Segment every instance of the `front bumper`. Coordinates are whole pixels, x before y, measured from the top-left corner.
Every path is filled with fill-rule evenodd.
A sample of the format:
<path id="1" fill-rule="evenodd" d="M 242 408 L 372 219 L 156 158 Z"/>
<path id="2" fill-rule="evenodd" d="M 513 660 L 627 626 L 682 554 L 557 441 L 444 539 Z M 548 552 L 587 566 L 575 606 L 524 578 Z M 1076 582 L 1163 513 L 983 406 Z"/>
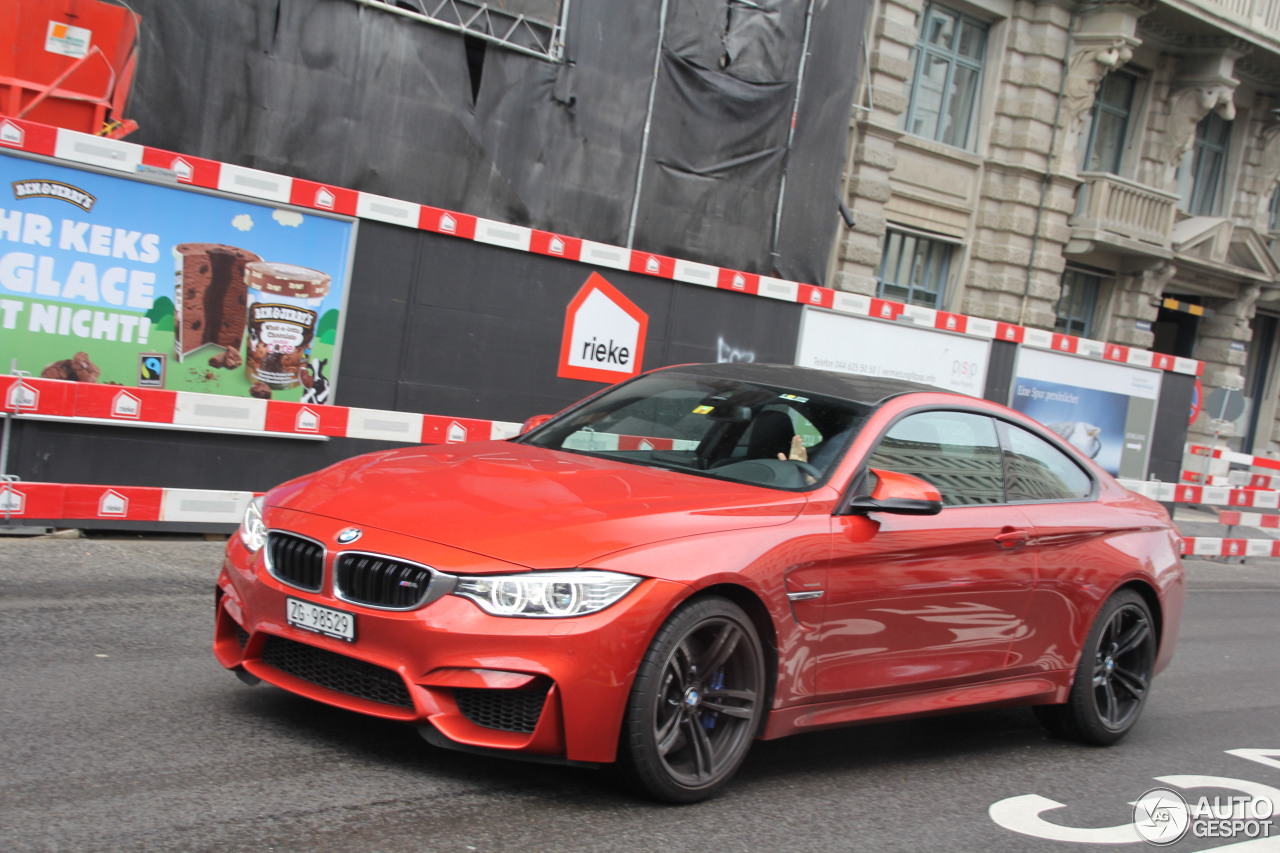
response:
<path id="1" fill-rule="evenodd" d="M 471 601 L 449 594 L 414 611 L 388 611 L 334 599 L 329 578 L 317 593 L 298 590 L 267 574 L 261 552 L 251 554 L 232 536 L 217 584 L 214 652 L 220 664 L 308 698 L 361 713 L 430 727 L 458 746 L 585 762 L 614 761 L 623 713 L 636 669 L 659 624 L 689 592 L 681 583 L 647 579 L 614 605 L 596 614 L 559 620 L 489 616 Z M 285 610 L 288 597 L 355 615 L 355 641 L 349 642 L 289 625 Z M 429 543 L 377 532 L 360 543 L 362 548 L 445 568 L 453 555 L 441 551 L 432 562 Z"/>

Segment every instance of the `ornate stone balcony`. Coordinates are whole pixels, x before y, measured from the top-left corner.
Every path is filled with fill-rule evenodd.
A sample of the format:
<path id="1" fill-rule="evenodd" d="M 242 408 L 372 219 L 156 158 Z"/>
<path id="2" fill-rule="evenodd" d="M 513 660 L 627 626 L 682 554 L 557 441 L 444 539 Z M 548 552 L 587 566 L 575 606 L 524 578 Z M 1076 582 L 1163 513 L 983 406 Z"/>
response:
<path id="1" fill-rule="evenodd" d="M 1070 219 L 1072 242 L 1085 241 L 1120 253 L 1169 258 L 1172 253 L 1171 231 L 1175 221 L 1177 196 L 1112 174 L 1081 171 L 1080 176 L 1084 182 L 1080 188 L 1076 214 Z"/>
<path id="2" fill-rule="evenodd" d="M 1204 8 L 1245 26 L 1273 39 L 1280 38 L 1280 4 L 1270 0 L 1196 0 L 1193 4 Z"/>

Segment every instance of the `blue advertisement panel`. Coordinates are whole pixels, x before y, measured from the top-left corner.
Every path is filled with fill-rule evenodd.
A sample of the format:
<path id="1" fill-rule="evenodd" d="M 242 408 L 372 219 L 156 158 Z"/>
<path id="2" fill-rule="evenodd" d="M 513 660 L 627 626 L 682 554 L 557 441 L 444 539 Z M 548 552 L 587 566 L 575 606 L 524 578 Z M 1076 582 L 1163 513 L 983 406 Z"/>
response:
<path id="1" fill-rule="evenodd" d="M 1161 372 L 1052 352 L 1023 348 L 1018 354 L 1010 405 L 1047 426 L 1113 475 L 1139 479 L 1145 478 L 1161 377 Z"/>
<path id="2" fill-rule="evenodd" d="M 0 371 L 19 370 L 38 377 L 317 403 L 332 402 L 355 232 L 354 221 L 0 154 Z"/>

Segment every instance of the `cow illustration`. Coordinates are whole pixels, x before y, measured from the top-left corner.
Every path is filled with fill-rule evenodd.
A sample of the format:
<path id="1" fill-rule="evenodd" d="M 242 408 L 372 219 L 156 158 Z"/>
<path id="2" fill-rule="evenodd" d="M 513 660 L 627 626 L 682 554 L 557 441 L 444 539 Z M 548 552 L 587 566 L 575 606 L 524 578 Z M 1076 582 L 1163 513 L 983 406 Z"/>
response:
<path id="1" fill-rule="evenodd" d="M 300 372 L 300 378 L 303 385 L 306 389 L 301 399 L 302 403 L 323 404 L 328 403 L 329 391 L 329 381 L 324 373 L 328 359 L 310 360 Z"/>

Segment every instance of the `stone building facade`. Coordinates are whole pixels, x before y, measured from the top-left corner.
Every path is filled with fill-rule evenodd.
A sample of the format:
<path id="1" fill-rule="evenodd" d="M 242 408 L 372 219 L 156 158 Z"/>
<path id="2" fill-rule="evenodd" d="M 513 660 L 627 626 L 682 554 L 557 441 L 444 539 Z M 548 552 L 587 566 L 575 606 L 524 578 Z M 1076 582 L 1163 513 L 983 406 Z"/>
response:
<path id="1" fill-rule="evenodd" d="M 840 289 L 1202 360 L 1205 396 L 1223 387 L 1212 399 L 1230 404 L 1225 411 L 1203 413 L 1191 427 L 1191 441 L 1228 440 L 1234 449 L 1264 456 L 1280 450 L 1280 0 L 877 0 L 867 22 L 867 64 L 854 114 L 843 198 L 853 221 L 836 245 L 830 280 Z"/>

